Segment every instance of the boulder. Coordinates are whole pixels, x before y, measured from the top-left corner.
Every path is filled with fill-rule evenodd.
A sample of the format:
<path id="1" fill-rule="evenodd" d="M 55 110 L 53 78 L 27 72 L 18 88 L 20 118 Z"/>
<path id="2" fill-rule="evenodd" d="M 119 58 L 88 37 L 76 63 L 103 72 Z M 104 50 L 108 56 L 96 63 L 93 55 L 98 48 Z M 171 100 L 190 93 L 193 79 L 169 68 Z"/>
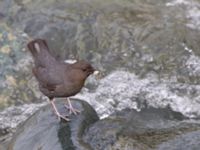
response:
<path id="1" fill-rule="evenodd" d="M 172 111 L 170 108 L 159 109 L 153 108 L 147 108 L 137 112 L 136 110 L 128 109 L 123 110 L 116 113 L 104 119 L 100 120 L 92 125 L 86 133 L 83 138 L 86 143 L 89 143 L 94 150 L 156 150 L 183 150 L 194 149 L 200 146 L 199 142 L 200 138 L 200 123 L 190 121 L 180 113 Z M 183 142 L 187 140 L 188 142 Z M 195 138 L 191 137 L 195 136 Z"/>
<path id="2" fill-rule="evenodd" d="M 90 149 L 90 145 L 86 143 L 82 140 L 82 136 L 85 131 L 91 124 L 95 122 L 99 119 L 95 111 L 89 104 L 85 102 L 80 100 L 75 99 L 71 101 L 73 106 L 81 111 L 79 115 L 70 115 L 70 123 L 63 120 L 59 121 L 50 105 L 45 106 L 38 111 L 31 117 L 22 125 L 20 125 L 15 134 L 9 146 L 8 150 L 29 150 L 27 149 L 34 150 L 74 150 L 72 149 L 86 150 Z M 64 106 L 64 102 L 57 102 L 58 111 L 65 115 L 69 115 L 67 110 Z"/>

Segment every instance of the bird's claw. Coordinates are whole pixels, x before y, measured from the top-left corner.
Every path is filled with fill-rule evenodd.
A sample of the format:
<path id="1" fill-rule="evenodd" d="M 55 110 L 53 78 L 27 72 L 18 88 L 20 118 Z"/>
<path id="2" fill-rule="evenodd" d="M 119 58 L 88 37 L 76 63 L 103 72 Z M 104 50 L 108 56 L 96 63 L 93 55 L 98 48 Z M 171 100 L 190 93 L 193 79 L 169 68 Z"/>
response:
<path id="1" fill-rule="evenodd" d="M 57 109 L 57 108 L 54 103 L 54 100 L 52 100 L 50 101 L 53 108 L 54 112 L 58 118 L 60 122 L 61 120 L 61 118 L 66 121 L 70 121 L 70 119 L 60 114 L 58 110 Z"/>
<path id="2" fill-rule="evenodd" d="M 61 120 L 62 119 L 68 122 L 69 120 L 70 122 L 70 119 L 60 114 L 55 114 L 59 117 L 58 118 L 60 122 Z"/>
<path id="3" fill-rule="evenodd" d="M 64 106 L 69 110 L 69 114 L 72 114 L 77 115 L 79 112 L 80 114 L 80 110 L 76 109 L 69 105 L 70 106 L 66 105 Z"/>

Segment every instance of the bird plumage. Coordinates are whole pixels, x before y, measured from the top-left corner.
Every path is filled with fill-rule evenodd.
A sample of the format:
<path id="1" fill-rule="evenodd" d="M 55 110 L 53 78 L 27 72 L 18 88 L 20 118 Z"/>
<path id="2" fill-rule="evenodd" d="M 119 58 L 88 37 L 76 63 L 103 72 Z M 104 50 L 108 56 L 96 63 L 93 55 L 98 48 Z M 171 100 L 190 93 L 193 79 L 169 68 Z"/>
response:
<path id="1" fill-rule="evenodd" d="M 53 101 L 55 97 L 66 97 L 72 96 L 78 93 L 82 88 L 87 77 L 94 72 L 94 69 L 88 62 L 84 61 L 79 61 L 73 64 L 67 64 L 63 62 L 57 61 L 50 52 L 47 44 L 45 40 L 41 39 L 35 39 L 27 44 L 27 46 L 32 55 L 34 60 L 35 66 L 32 70 L 34 75 L 38 81 L 40 91 L 50 99 L 53 108 L 56 114 L 59 118 L 63 118 L 64 120 L 69 121 L 69 119 L 59 113 Z M 69 99 L 68 98 L 68 102 L 69 106 L 67 106 L 68 109 L 75 114 L 80 111 L 73 108 Z"/>
<path id="2" fill-rule="evenodd" d="M 74 95 L 80 91 L 84 84 L 85 80 L 89 75 L 93 73 L 94 69 L 93 68 L 90 64 L 85 61 L 79 61 L 74 64 L 69 64 L 62 62 L 56 60 L 51 54 L 47 45 L 46 41 L 41 39 L 36 39 L 30 42 L 27 45 L 34 59 L 35 66 L 33 69 L 33 73 L 38 81 L 39 83 L 39 87 L 42 93 L 48 97 L 52 98 L 55 97 L 66 97 Z"/>

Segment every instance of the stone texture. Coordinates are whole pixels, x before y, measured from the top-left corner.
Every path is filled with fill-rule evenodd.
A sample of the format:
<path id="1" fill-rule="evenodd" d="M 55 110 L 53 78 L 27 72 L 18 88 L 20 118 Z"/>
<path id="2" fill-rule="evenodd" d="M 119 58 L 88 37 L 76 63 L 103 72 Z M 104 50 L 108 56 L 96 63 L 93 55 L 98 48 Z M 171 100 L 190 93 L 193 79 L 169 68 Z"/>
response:
<path id="1" fill-rule="evenodd" d="M 158 147 L 163 150 L 167 147 L 167 149 L 179 149 L 186 150 L 194 148 L 200 146 L 198 141 L 199 139 L 200 122 L 191 122 L 181 114 L 177 112 L 175 112 L 168 108 L 163 109 L 147 108 L 138 112 L 134 110 L 128 109 L 118 112 L 108 117 L 93 124 L 85 134 L 84 137 L 84 141 L 90 144 L 93 149 L 98 150 L 116 150 L 120 149 L 133 150 L 157 150 Z M 191 141 L 183 146 L 183 141 L 187 139 Z M 190 136 L 195 135 L 196 138 L 188 138 L 188 133 Z M 178 142 L 180 144 L 174 144 Z"/>
<path id="2" fill-rule="evenodd" d="M 52 108 L 49 105 L 42 108 L 31 117 L 22 125 L 18 128 L 9 146 L 8 150 L 28 150 L 26 149 L 36 150 L 40 149 L 45 150 L 66 150 L 73 149 L 86 150 L 90 149 L 90 145 L 89 145 L 82 140 L 82 136 L 85 131 L 90 125 L 98 120 L 98 116 L 92 107 L 86 102 L 74 99 L 72 102 L 73 106 L 81 111 L 81 112 L 78 116 L 70 115 L 71 122 L 67 122 L 62 120 L 60 122 L 53 112 Z M 58 102 L 57 105 L 59 110 L 62 114 L 69 115 L 67 111 L 62 102 Z"/>
<path id="3" fill-rule="evenodd" d="M 16 105 L 33 102 L 38 102 L 43 99 L 40 93 L 37 89 L 37 85 L 33 76 L 32 77 L 31 64 L 31 58 L 29 54 L 26 50 L 26 43 L 28 38 L 26 34 L 22 31 L 13 29 L 3 23 L 0 23 L 0 84 L 0 110 L 11 105 Z"/>

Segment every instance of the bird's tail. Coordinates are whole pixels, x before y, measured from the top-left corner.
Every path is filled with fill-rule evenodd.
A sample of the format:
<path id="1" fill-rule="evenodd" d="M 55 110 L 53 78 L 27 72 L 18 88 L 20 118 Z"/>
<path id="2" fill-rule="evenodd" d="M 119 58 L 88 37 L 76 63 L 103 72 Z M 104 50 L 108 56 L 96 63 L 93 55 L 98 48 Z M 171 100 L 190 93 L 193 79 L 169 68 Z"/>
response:
<path id="1" fill-rule="evenodd" d="M 36 39 L 34 40 L 33 40 L 27 44 L 27 46 L 33 56 L 36 56 L 40 54 L 41 52 L 45 50 L 45 51 L 49 51 L 48 45 L 47 44 L 45 40 L 41 39 Z"/>
<path id="2" fill-rule="evenodd" d="M 33 40 L 27 44 L 27 46 L 33 57 L 35 61 L 35 64 L 38 65 L 47 66 L 50 61 L 54 60 L 54 57 L 50 54 L 48 46 L 45 40 L 41 39 L 37 39 Z"/>

